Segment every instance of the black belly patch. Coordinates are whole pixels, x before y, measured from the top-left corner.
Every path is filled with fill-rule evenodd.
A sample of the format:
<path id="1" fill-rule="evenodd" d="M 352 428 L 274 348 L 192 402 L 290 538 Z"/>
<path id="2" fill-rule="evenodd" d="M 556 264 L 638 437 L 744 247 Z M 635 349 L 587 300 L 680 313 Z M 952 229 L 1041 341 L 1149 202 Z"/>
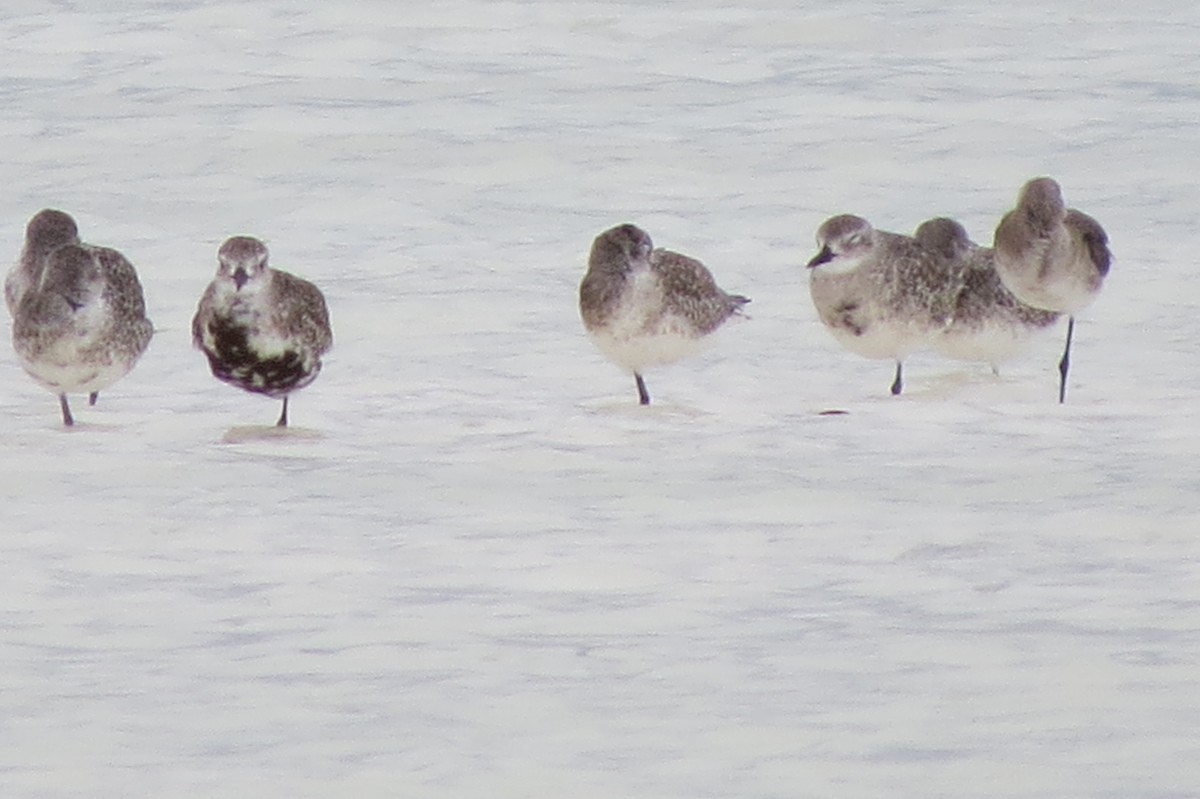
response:
<path id="1" fill-rule="evenodd" d="M 855 301 L 849 301 L 841 304 L 834 309 L 835 315 L 834 323 L 836 327 L 847 329 L 856 337 L 861 336 L 866 332 L 866 325 L 858 321 L 854 313 L 859 309 L 859 303 Z"/>
<path id="2" fill-rule="evenodd" d="M 319 362 L 307 367 L 300 353 L 290 349 L 271 357 L 261 357 L 251 346 L 247 328 L 226 318 L 215 317 L 208 326 L 215 345 L 212 350 L 205 349 L 213 375 L 222 381 L 239 386 L 247 391 L 275 396 L 281 396 L 306 385 L 314 379 L 320 367 Z"/>

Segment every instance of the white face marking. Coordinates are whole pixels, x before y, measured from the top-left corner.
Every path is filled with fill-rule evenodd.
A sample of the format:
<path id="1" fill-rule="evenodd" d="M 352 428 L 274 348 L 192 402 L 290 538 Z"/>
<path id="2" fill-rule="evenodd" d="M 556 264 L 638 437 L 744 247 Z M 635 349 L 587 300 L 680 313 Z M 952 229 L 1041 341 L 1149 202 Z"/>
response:
<path id="1" fill-rule="evenodd" d="M 867 220 L 851 215 L 842 215 L 831 218 L 821 225 L 816 236 L 819 252 L 809 264 L 813 271 L 814 276 L 819 272 L 826 274 L 844 274 L 854 270 L 869 257 L 874 248 L 873 230 Z"/>
<path id="2" fill-rule="evenodd" d="M 860 236 L 854 236 L 835 239 L 825 244 L 822 249 L 828 248 L 830 256 L 828 260 L 815 266 L 814 271 L 819 270 L 827 274 L 844 274 L 856 270 L 871 252 L 871 244 Z"/>

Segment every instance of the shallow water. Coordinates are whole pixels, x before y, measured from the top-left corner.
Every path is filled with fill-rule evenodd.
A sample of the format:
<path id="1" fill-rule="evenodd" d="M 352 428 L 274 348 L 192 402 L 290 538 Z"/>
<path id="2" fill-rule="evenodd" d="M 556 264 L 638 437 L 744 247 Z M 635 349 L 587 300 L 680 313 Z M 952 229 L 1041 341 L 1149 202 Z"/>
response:
<path id="1" fill-rule="evenodd" d="M 803 11 L 788 3 L 454 3 L 397 12 L 394 4 L 123 2 L 104 12 L 29 0 L 2 11 L 0 250 L 18 255 L 25 220 L 45 205 L 72 211 L 86 240 L 121 248 L 140 269 L 157 335 L 140 366 L 63 431 L 55 399 L 23 375 L 9 347 L 0 348 L 1 513 L 0 782 L 5 796 L 963 797 L 1179 797 L 1197 794 L 1200 630 L 1196 295 L 1190 288 L 1195 210 L 1200 12 L 1158 2 L 1110 13 L 1079 2 L 952 8 L 914 2 L 854 3 Z M 1054 404 L 1061 327 L 1001 373 L 920 355 L 905 366 L 906 395 L 887 397 L 892 367 L 842 353 L 812 311 L 802 268 L 822 219 L 847 210 L 901 232 L 936 214 L 956 215 L 982 243 L 1027 177 L 1054 174 L 1071 202 L 1106 224 L 1117 260 L 1101 298 L 1079 318 L 1068 405 Z M 592 236 L 617 222 L 636 221 L 661 245 L 704 259 L 726 289 L 751 296 L 750 321 L 725 331 L 710 353 L 646 377 L 656 405 L 638 409 L 632 380 L 600 359 L 581 330 L 574 298 Z M 273 430 L 279 404 L 219 384 L 189 340 L 189 320 L 227 235 L 262 236 L 276 265 L 317 282 L 329 300 L 336 342 L 319 379 L 291 401 L 292 431 Z"/>

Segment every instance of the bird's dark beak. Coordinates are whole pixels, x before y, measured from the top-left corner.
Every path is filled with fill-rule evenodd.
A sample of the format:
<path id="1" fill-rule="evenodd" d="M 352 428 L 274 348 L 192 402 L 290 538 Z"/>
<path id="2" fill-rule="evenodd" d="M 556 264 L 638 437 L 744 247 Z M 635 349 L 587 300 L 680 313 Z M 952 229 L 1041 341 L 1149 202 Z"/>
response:
<path id="1" fill-rule="evenodd" d="M 807 263 L 806 268 L 812 268 L 828 262 L 833 259 L 833 254 L 827 245 L 825 246 Z"/>
<path id="2" fill-rule="evenodd" d="M 234 271 L 233 278 L 236 287 L 239 291 L 248 280 L 248 276 L 245 270 L 240 267 Z"/>

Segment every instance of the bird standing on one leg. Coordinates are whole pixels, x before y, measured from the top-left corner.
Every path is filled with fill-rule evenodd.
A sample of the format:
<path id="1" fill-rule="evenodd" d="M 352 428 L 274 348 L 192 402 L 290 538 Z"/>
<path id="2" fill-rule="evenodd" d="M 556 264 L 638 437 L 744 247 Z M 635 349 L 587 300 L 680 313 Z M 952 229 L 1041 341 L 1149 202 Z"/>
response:
<path id="1" fill-rule="evenodd" d="M 201 299 L 192 323 L 193 343 L 207 355 L 213 375 L 231 385 L 282 400 L 281 414 L 276 424 L 281 428 L 288 425 L 288 395 L 312 383 L 322 368 L 321 356 L 332 347 L 332 334 L 325 299 L 315 284 L 268 266 L 268 248 L 255 237 L 237 236 L 228 239 L 218 250 L 218 272 Z"/>
<path id="2" fill-rule="evenodd" d="M 951 322 L 932 342 L 933 348 L 942 355 L 957 360 L 986 362 L 997 375 L 1000 364 L 1017 356 L 1035 336 L 1053 325 L 1062 314 L 1033 308 L 1021 302 L 1004 287 L 996 270 L 993 250 L 973 243 L 963 226 L 952 218 L 940 217 L 924 221 L 913 234 L 917 242 L 940 257 L 963 265 L 963 283 L 957 298 Z"/>
<path id="3" fill-rule="evenodd" d="M 809 261 L 811 298 L 822 322 L 843 347 L 866 358 L 894 360 L 897 369 L 889 392 L 898 396 L 903 390 L 903 359 L 925 345 L 950 324 L 956 299 L 963 283 L 962 265 L 936 256 L 911 237 L 874 229 L 865 218 L 846 214 L 828 218 L 817 230 L 818 253 Z"/>
<path id="4" fill-rule="evenodd" d="M 579 305 L 584 327 L 600 351 L 615 364 L 633 373 L 641 406 L 651 404 L 643 375 L 644 369 L 676 362 L 704 348 L 713 333 L 750 301 L 744 296 L 728 294 L 718 287 L 708 269 L 699 261 L 668 250 L 654 248 L 648 233 L 631 224 L 620 225 L 601 233 L 593 242 L 586 274 L 580 285 Z"/>
<path id="5" fill-rule="evenodd" d="M 1016 207 L 1004 216 L 994 232 L 994 247 L 996 268 L 1006 288 L 1022 302 L 1035 308 L 1069 314 L 1065 349 L 1060 363 L 1059 403 L 1064 402 L 1070 362 L 1070 353 L 1076 314 L 1097 296 L 1110 269 L 1111 259 L 1107 234 L 1095 219 L 1074 209 L 1065 208 L 1060 185 L 1050 177 L 1039 177 L 1028 181 L 1021 190 Z"/>

